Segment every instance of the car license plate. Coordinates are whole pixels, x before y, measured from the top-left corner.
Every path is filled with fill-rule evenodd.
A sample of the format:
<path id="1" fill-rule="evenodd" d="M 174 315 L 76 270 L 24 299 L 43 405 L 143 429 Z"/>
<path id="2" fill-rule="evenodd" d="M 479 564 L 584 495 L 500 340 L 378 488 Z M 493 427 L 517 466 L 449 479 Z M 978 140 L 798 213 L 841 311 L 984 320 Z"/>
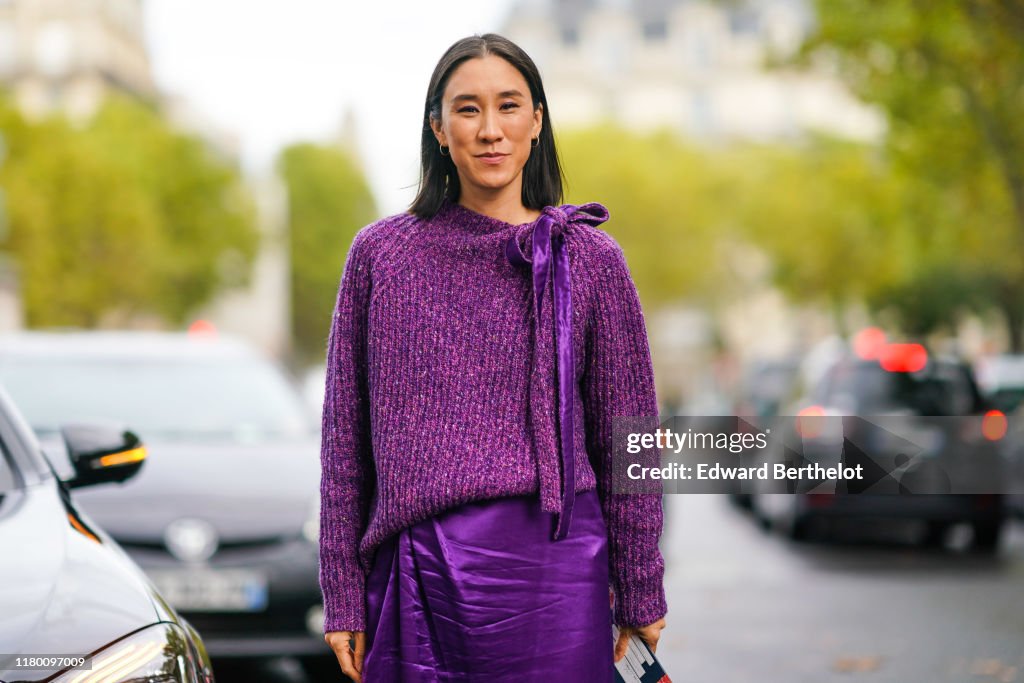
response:
<path id="1" fill-rule="evenodd" d="M 263 573 L 251 570 L 237 569 L 183 569 L 150 571 L 149 576 L 158 590 L 173 607 L 185 611 L 237 611 L 252 612 L 266 609 L 268 600 L 267 578 Z"/>

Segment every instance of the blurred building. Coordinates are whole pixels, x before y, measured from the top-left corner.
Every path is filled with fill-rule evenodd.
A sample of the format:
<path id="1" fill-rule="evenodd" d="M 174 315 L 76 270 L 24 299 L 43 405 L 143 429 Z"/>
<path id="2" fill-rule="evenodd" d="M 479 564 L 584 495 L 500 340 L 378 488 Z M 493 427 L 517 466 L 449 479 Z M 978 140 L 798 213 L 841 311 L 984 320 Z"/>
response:
<path id="1" fill-rule="evenodd" d="M 822 129 L 854 139 L 874 139 L 883 132 L 883 120 L 875 112 L 856 101 L 824 67 L 810 73 L 766 68 L 768 58 L 791 55 L 812 27 L 813 17 L 806 2 L 799 0 L 518 0 L 506 21 L 503 33 L 523 47 L 540 67 L 556 124 L 582 124 L 608 119 L 640 131 L 665 125 L 696 140 L 714 141 L 738 137 L 765 140 L 799 136 L 806 129 Z"/>
<path id="2" fill-rule="evenodd" d="M 113 90 L 148 99 L 156 98 L 156 93 L 144 39 L 141 0 L 0 0 L 0 81 L 12 90 L 19 105 L 28 116 L 41 115 L 62 109 L 75 119 L 87 118 L 96 110 L 106 93 Z"/>

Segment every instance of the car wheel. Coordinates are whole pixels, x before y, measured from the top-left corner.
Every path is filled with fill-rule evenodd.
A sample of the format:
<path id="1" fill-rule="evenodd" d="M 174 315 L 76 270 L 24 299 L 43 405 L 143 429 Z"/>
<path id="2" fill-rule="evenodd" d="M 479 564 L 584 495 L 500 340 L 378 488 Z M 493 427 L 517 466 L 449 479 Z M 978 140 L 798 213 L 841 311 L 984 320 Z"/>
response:
<path id="1" fill-rule="evenodd" d="M 995 521 L 977 522 L 973 524 L 973 531 L 972 548 L 980 552 L 993 553 L 998 549 L 998 547 L 1004 520 L 1000 519 Z"/>
<path id="2" fill-rule="evenodd" d="M 927 523 L 925 533 L 922 540 L 923 546 L 934 548 L 939 548 L 944 547 L 950 526 L 947 522 L 928 521 Z"/>
<path id="3" fill-rule="evenodd" d="M 751 494 L 729 494 L 729 499 L 733 506 L 740 510 L 748 512 L 752 510 Z"/>
<path id="4" fill-rule="evenodd" d="M 749 513 L 752 519 L 762 531 L 767 533 L 772 530 L 773 524 L 771 519 L 767 512 L 763 509 L 759 503 L 759 497 L 756 495 L 749 495 L 749 501 L 750 505 L 749 509 Z"/>
<path id="5" fill-rule="evenodd" d="M 791 540 L 799 542 L 807 541 L 811 539 L 812 535 L 813 520 L 805 516 L 800 516 L 794 515 L 786 524 L 784 530 L 786 536 Z"/>
<path id="6" fill-rule="evenodd" d="M 790 500 L 784 513 L 773 519 L 773 525 L 787 538 L 792 541 L 801 542 L 808 541 L 812 537 L 813 517 L 798 510 L 796 496 L 790 496 Z"/>

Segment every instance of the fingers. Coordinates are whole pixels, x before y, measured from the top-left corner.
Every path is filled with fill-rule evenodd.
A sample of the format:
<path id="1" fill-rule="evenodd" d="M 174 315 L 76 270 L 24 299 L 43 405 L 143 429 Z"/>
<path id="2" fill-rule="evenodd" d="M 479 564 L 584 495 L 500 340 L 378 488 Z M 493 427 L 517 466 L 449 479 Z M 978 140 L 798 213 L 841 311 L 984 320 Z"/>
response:
<path id="1" fill-rule="evenodd" d="M 625 655 L 627 650 L 631 631 L 628 629 L 620 629 L 614 650 L 614 661 L 617 662 L 621 660 Z"/>
<path id="2" fill-rule="evenodd" d="M 637 633 L 646 643 L 653 653 L 655 653 L 660 639 L 661 630 L 665 628 L 666 624 L 665 619 L 663 618 L 658 621 L 644 627 L 637 629 Z"/>
<path id="3" fill-rule="evenodd" d="M 353 655 L 351 650 L 347 648 L 344 652 L 338 656 L 342 671 L 347 676 L 355 683 L 361 683 L 361 678 L 360 674 L 357 670 L 353 659 Z"/>
<path id="4" fill-rule="evenodd" d="M 365 632 L 355 632 L 355 667 L 360 675 L 363 669 L 363 663 L 365 651 Z"/>
<path id="5" fill-rule="evenodd" d="M 660 638 L 660 633 L 656 633 L 652 636 L 642 637 L 650 649 L 652 653 L 656 653 L 657 646 Z"/>
<path id="6" fill-rule="evenodd" d="M 356 664 L 356 654 L 351 647 L 350 640 L 355 639 L 358 648 L 362 640 L 363 632 L 338 631 L 325 634 L 325 639 L 331 647 L 337 658 L 342 672 L 356 683 L 361 683 L 361 652 L 359 656 L 359 665 Z"/>

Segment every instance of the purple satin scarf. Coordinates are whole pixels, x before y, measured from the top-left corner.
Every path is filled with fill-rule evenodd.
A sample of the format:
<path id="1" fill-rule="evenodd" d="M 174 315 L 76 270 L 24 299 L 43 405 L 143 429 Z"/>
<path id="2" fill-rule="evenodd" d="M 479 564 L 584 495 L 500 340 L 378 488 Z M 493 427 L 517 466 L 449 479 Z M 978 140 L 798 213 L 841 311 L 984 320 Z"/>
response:
<path id="1" fill-rule="evenodd" d="M 535 344 L 553 331 L 545 329 L 546 316 L 542 315 L 545 294 L 549 280 L 553 282 L 554 328 L 556 363 L 558 382 L 558 453 L 548 453 L 540 447 L 539 458 L 553 457 L 560 460 L 562 487 L 557 493 L 560 509 L 556 512 L 557 524 L 553 537 L 556 541 L 567 536 L 571 520 L 575 497 L 574 408 L 574 387 L 575 367 L 572 336 L 572 311 L 569 260 L 564 243 L 563 229 L 569 223 L 579 221 L 595 226 L 605 222 L 609 216 L 607 209 L 598 202 L 581 205 L 546 206 L 532 231 L 531 258 L 527 258 L 520 246 L 518 234 L 513 234 L 506 244 L 506 258 L 517 267 L 531 266 L 534 302 Z M 531 407 L 537 403 L 531 399 Z"/>

